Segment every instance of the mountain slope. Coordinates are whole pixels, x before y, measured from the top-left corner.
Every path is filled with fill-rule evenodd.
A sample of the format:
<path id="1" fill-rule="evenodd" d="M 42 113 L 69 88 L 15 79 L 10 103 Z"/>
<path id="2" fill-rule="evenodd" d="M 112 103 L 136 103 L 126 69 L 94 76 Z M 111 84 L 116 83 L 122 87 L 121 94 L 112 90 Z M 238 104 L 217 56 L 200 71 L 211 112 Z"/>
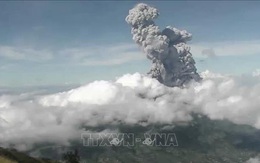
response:
<path id="1" fill-rule="evenodd" d="M 178 141 L 178 146 L 174 147 L 150 146 L 145 145 L 140 142 L 131 147 L 127 146 L 94 147 L 82 145 L 82 139 L 78 142 L 73 142 L 71 146 L 67 149 L 78 149 L 82 161 L 88 162 L 109 163 L 158 163 L 156 162 L 167 163 L 169 162 L 178 163 L 244 163 L 249 159 L 256 156 L 260 151 L 260 131 L 250 126 L 244 125 L 238 125 L 225 120 L 217 121 L 219 120 L 211 120 L 206 117 L 194 115 L 194 119 L 191 123 L 172 127 L 166 127 L 160 124 L 147 126 L 133 126 L 125 125 L 105 126 L 95 127 L 97 128 L 86 127 L 86 129 L 91 130 L 101 131 L 108 128 L 113 129 L 117 128 L 120 133 L 134 133 L 136 138 L 140 138 L 144 141 L 144 133 L 175 133 Z M 54 159 L 58 159 L 60 157 L 59 152 L 54 149 L 47 149 L 40 151 L 41 155 L 45 157 L 50 156 Z"/>
<path id="2" fill-rule="evenodd" d="M 47 159 L 39 159 L 33 158 L 24 153 L 19 152 L 13 149 L 5 149 L 0 147 L 0 163 L 57 163 L 57 162 Z"/>

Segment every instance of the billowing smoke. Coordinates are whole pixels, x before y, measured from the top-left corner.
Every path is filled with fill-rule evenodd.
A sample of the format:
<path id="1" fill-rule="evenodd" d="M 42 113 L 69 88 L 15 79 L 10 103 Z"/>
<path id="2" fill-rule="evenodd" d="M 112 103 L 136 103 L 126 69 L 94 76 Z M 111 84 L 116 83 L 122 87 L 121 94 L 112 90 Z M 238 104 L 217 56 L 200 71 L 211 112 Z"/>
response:
<path id="1" fill-rule="evenodd" d="M 191 34 L 184 30 L 180 30 L 174 27 L 168 26 L 162 31 L 160 31 L 158 26 L 156 26 L 153 20 L 159 16 L 159 13 L 157 9 L 146 4 L 140 3 L 130 10 L 129 14 L 126 18 L 126 22 L 132 27 L 131 33 L 133 34 L 133 39 L 143 50 L 147 56 L 152 62 L 152 67 L 149 73 L 151 77 L 155 78 L 162 83 L 168 86 L 182 86 L 186 84 L 192 80 L 198 81 L 201 79 L 199 75 L 195 66 L 195 62 L 190 51 L 190 47 L 185 43 L 190 40 L 191 40 L 192 36 Z"/>

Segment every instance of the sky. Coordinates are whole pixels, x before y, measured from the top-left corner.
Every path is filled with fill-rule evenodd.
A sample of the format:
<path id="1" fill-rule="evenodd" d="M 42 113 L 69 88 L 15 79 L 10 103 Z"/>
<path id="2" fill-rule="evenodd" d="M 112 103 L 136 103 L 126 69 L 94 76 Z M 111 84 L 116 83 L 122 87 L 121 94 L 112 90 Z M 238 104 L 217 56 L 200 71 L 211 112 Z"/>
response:
<path id="1" fill-rule="evenodd" d="M 22 2 L 14 1 L 0 1 L 0 87 L 19 87 L 67 85 L 74 85 L 87 83 L 96 80 L 113 80 L 117 77 L 127 73 L 132 73 L 136 72 L 145 73 L 149 71 L 150 63 L 132 39 L 130 28 L 125 20 L 129 10 L 139 2 L 135 1 L 96 1 L 26 1 Z M 208 70 L 218 73 L 237 75 L 250 74 L 260 68 L 260 34 L 259 30 L 260 2 L 254 1 L 245 2 L 241 1 L 183 1 L 162 1 L 145 1 L 150 5 L 155 7 L 160 11 L 160 15 L 156 22 L 162 30 L 169 25 L 186 30 L 193 34 L 193 40 L 188 43 L 191 47 L 191 52 L 196 60 L 198 71 L 202 72 Z"/>

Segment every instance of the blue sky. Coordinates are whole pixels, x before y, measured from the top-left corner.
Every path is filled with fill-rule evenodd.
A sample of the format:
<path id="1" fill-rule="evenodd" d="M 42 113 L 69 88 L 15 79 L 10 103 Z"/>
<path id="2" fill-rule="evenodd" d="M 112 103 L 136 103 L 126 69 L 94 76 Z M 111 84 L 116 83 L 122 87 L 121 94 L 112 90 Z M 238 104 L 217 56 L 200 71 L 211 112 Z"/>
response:
<path id="1" fill-rule="evenodd" d="M 5 87 L 15 87 L 49 85 L 62 85 L 81 84 L 95 80 L 112 80 L 117 76 L 127 73 L 139 72 L 144 73 L 149 70 L 150 63 L 134 43 L 130 32 L 130 28 L 124 20 L 129 11 L 137 2 L 131 1 L 124 2 L 108 1 L 78 1 L 74 2 L 70 1 L 58 1 L 54 2 L 46 1 L 30 1 L 20 2 L 16 1 L 8 2 L 0 1 L 0 86 Z M 156 2 L 152 1 L 147 3 L 159 9 L 161 15 L 155 22 L 163 29 L 166 25 L 171 25 L 181 29 L 185 29 L 193 34 L 193 40 L 189 43 L 192 48 L 192 52 L 196 60 L 199 72 L 203 71 L 207 69 L 215 72 L 233 74 L 246 74 L 260 68 L 260 34 L 259 30 L 260 24 L 260 10 L 259 12 L 260 2 L 252 1 L 248 2 L 238 1 L 217 2 L 217 1 L 183 1 L 170 2 L 172 1 Z"/>

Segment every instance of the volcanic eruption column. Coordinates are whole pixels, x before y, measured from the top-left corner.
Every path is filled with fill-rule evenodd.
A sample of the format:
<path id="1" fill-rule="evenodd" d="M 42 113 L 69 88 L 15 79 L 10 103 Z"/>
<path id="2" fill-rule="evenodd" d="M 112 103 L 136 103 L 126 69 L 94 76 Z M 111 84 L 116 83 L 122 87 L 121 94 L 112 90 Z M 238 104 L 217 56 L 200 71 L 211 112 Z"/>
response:
<path id="1" fill-rule="evenodd" d="M 148 74 L 152 77 L 157 79 L 157 80 L 165 85 L 173 87 L 176 86 L 183 86 L 192 80 L 198 81 L 201 79 L 199 75 L 195 66 L 195 62 L 190 51 L 190 47 L 185 43 L 191 40 L 192 35 L 185 30 L 180 30 L 174 27 L 168 26 L 162 31 L 160 31 L 158 26 L 156 26 L 153 20 L 159 16 L 159 13 L 157 9 L 146 4 L 141 3 L 136 5 L 133 9 L 129 10 L 129 14 L 126 18 L 126 22 L 132 27 L 131 32 L 133 36 L 133 40 L 142 48 L 146 55 L 148 59 L 152 60 L 152 67 Z"/>

